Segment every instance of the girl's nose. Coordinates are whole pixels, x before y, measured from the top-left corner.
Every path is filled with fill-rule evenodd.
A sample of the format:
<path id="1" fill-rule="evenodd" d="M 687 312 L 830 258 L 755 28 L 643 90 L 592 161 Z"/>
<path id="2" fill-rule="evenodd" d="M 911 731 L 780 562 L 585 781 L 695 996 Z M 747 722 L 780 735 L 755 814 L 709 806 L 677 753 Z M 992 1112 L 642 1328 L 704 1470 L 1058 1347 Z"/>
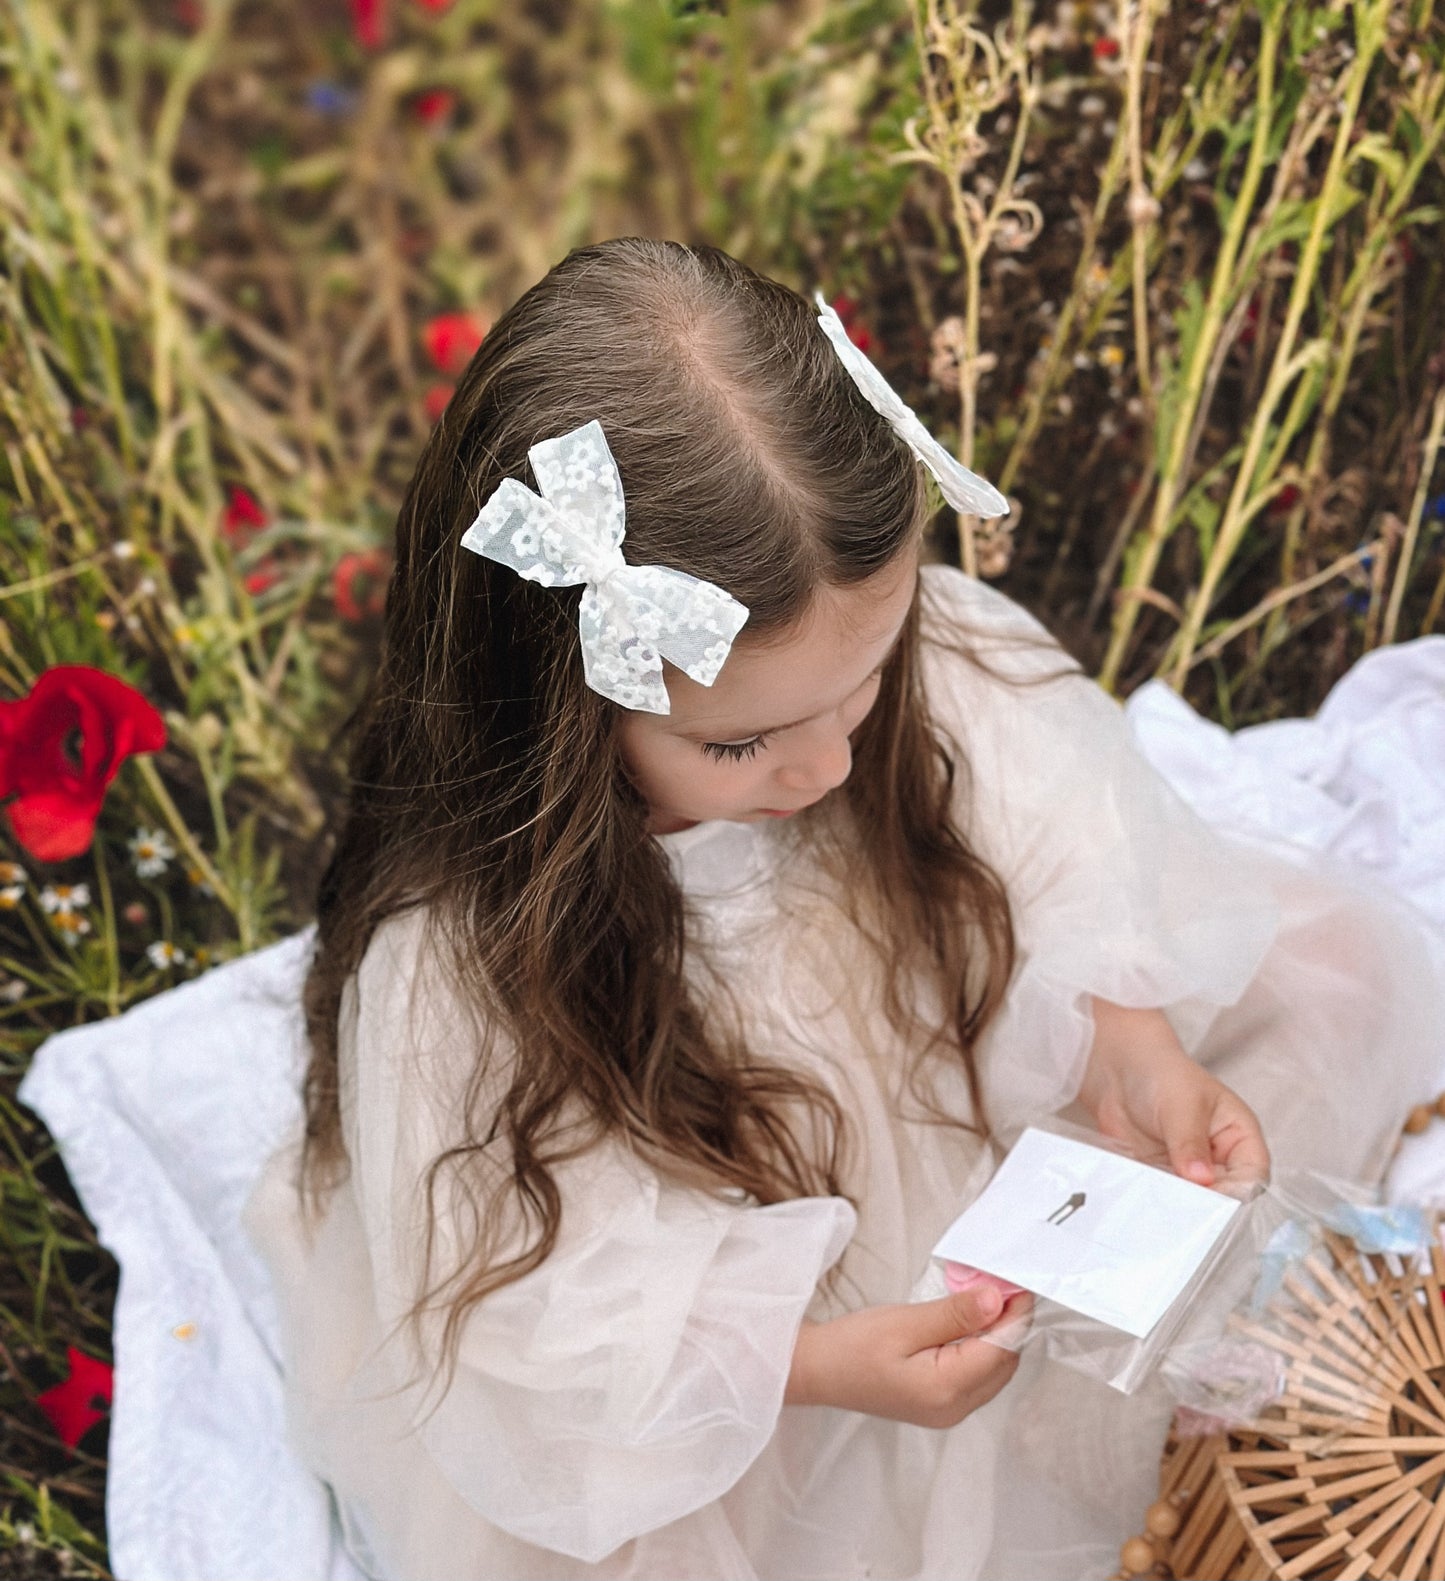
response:
<path id="1" fill-rule="evenodd" d="M 847 734 L 831 733 L 800 751 L 778 773 L 779 782 L 789 790 L 820 796 L 843 783 L 851 772 L 851 746 Z"/>

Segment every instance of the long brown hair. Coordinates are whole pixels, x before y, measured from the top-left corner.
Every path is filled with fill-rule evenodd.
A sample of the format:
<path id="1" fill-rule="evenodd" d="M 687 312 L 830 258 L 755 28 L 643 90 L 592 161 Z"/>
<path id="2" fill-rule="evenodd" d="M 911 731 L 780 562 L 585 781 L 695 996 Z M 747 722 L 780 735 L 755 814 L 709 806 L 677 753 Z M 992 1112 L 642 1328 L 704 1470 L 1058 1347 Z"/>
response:
<path id="1" fill-rule="evenodd" d="M 319 891 L 317 948 L 304 993 L 310 1047 L 302 1178 L 316 1198 L 347 1168 L 338 1107 L 338 1016 L 343 989 L 384 919 L 422 905 L 449 955 L 448 971 L 481 1027 L 459 1142 L 431 1164 L 426 1183 L 433 1211 L 441 1172 L 470 1205 L 468 1257 L 417 1304 L 445 1298 L 448 1352 L 471 1305 L 542 1263 L 556 1242 L 562 1208 L 554 1168 L 604 1136 L 620 1137 L 660 1172 L 708 1189 L 741 1188 L 763 1203 L 842 1191 L 843 1113 L 819 1083 L 748 1050 L 725 1020 L 705 1016 L 684 974 L 687 908 L 619 756 L 616 707 L 584 686 L 576 633 L 578 589 L 543 589 L 458 545 L 480 505 L 506 476 L 536 487 L 526 458 L 530 445 L 600 419 L 624 482 L 627 560 L 666 565 L 721 585 L 751 610 L 742 641 L 777 635 L 802 616 L 819 587 L 860 583 L 917 543 L 928 507 L 917 461 L 854 387 L 802 297 L 712 248 L 628 238 L 574 251 L 501 317 L 475 356 L 422 457 L 400 512 L 380 663 L 353 728 L 350 799 Z M 888 1015 L 910 1030 L 920 961 L 933 976 L 946 1018 L 935 1033 L 966 1072 L 974 1111 L 956 1122 L 983 1128 L 974 1049 L 1011 976 L 1015 944 L 1002 883 L 968 847 L 950 812 L 958 764 L 931 726 L 919 679 L 920 619 L 917 602 L 855 743 L 854 771 L 814 827 L 868 832 L 831 841 L 850 909 L 883 960 Z M 515 1050 L 500 1103 L 479 1099 L 503 1043 Z M 499 1252 L 502 1209 L 518 1211 L 529 1235 Z M 484 1166 L 501 1157 L 504 1202 L 483 1187 Z"/>

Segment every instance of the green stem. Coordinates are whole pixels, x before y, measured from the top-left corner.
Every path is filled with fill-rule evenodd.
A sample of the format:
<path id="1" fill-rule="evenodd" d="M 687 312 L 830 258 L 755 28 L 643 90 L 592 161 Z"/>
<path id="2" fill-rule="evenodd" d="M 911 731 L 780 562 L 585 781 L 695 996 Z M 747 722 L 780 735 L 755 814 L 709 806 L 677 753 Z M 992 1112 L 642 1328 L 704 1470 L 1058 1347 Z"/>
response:
<path id="1" fill-rule="evenodd" d="M 1173 414 L 1167 459 L 1161 473 L 1148 528 L 1124 581 L 1124 593 L 1150 586 L 1164 545 L 1172 528 L 1175 503 L 1184 485 L 1182 467 L 1216 341 L 1237 285 L 1235 265 L 1267 160 L 1273 120 L 1276 60 L 1285 21 L 1285 7 L 1277 6 L 1265 17 L 1259 43 L 1255 119 L 1246 165 L 1216 260 L 1202 319 L 1186 374 L 1178 410 Z M 1139 598 L 1123 597 L 1119 602 L 1099 680 L 1106 689 L 1115 689 L 1138 614 Z"/>
<path id="2" fill-rule="evenodd" d="M 1357 52 L 1353 60 L 1331 156 L 1314 209 L 1310 232 L 1297 264 L 1284 324 L 1264 391 L 1253 418 L 1240 467 L 1198 587 L 1186 608 L 1185 619 L 1171 650 L 1172 664 L 1168 680 L 1177 689 L 1182 689 L 1206 617 L 1221 578 L 1266 494 L 1254 491 L 1257 471 L 1274 413 L 1293 379 L 1309 372 L 1294 351 L 1298 331 L 1315 286 L 1321 255 L 1347 172 L 1347 157 L 1367 77 L 1376 57 L 1390 0 L 1378 0 L 1357 28 Z"/>
<path id="3" fill-rule="evenodd" d="M 102 911 L 103 939 L 107 965 L 107 979 L 106 1000 L 109 1015 L 117 1015 L 120 1007 L 118 947 L 116 917 L 103 840 L 97 835 L 92 844 L 92 851 Z"/>
<path id="4" fill-rule="evenodd" d="M 146 756 L 135 759 L 137 769 L 167 825 L 177 842 L 214 890 L 218 899 L 237 918 L 239 909 L 235 896 L 201 848 L 171 799 L 153 763 Z"/>
<path id="5" fill-rule="evenodd" d="M 1445 387 L 1436 396 L 1433 407 L 1429 435 L 1425 442 L 1422 463 L 1405 536 L 1400 551 L 1381 638 L 1382 645 L 1393 642 L 1406 586 L 1408 582 L 1425 505 L 1436 462 L 1445 434 Z"/>

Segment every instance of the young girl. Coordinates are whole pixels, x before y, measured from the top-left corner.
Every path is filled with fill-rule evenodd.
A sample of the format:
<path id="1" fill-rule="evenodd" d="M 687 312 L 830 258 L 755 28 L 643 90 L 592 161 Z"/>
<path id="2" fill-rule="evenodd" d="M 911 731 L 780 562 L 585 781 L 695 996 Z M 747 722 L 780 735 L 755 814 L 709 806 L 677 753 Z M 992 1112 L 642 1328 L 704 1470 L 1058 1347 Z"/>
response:
<path id="1" fill-rule="evenodd" d="M 978 1337 L 1029 1302 L 976 1288 L 938 1300 L 913 1300 L 938 1235 L 980 1188 L 1019 1126 L 1076 1102 L 1106 1132 L 1205 1185 L 1262 1178 L 1274 1159 L 1377 1179 L 1406 1110 L 1426 1093 L 1434 1061 L 1425 947 L 1394 913 L 1281 857 L 1228 844 L 1197 821 L 1133 751 L 1119 712 L 1015 605 L 954 570 L 919 563 L 930 469 L 981 511 L 992 491 L 947 462 L 824 312 L 713 249 L 629 239 L 576 251 L 502 317 L 473 361 L 420 464 L 400 515 L 382 661 L 355 726 L 351 802 L 323 883 L 307 1003 L 306 1135 L 272 1160 L 248 1211 L 282 1304 L 292 1439 L 334 1491 L 353 1552 L 372 1575 L 403 1581 L 1034 1576 L 1083 1574 L 1138 1523 L 1163 1432 L 1158 1407 L 1107 1401 Z"/>

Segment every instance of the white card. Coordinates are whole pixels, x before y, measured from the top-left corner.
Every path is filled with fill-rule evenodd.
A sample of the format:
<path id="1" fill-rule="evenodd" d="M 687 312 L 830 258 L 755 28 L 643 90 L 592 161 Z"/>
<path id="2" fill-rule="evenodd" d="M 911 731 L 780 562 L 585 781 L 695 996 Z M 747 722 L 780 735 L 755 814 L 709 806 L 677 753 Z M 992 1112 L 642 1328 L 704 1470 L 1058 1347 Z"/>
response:
<path id="1" fill-rule="evenodd" d="M 1138 1338 L 1146 1336 L 1181 1292 L 1241 1205 L 1236 1200 L 1161 1170 L 1069 1138 L 1029 1127 L 1009 1153 L 984 1191 L 944 1234 L 932 1252 L 935 1257 L 974 1266 Z"/>

